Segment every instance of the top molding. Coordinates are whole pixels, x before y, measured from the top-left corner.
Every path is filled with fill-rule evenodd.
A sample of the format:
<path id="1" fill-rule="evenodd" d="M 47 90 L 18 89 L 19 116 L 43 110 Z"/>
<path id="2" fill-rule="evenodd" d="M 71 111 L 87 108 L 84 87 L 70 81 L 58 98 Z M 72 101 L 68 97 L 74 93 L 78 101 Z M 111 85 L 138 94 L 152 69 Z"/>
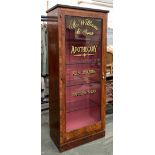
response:
<path id="1" fill-rule="evenodd" d="M 109 13 L 109 11 L 107 10 L 95 9 L 83 7 L 74 6 L 66 5 L 58 4 L 54 6 L 47 10 L 46 13 L 50 13 L 48 12 L 52 11 L 57 8 L 66 8 L 80 10 L 92 11 L 96 12 Z"/>

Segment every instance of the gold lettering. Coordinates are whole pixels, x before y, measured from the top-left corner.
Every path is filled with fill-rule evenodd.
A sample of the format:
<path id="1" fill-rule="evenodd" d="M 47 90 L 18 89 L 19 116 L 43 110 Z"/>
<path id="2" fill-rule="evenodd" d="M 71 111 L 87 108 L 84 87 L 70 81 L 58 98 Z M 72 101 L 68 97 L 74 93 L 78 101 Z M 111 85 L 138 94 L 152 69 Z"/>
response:
<path id="1" fill-rule="evenodd" d="M 94 55 L 96 53 L 97 49 L 97 45 L 87 46 L 79 46 L 81 47 L 73 46 L 72 44 L 71 53 L 72 54 L 75 56 L 88 56 L 86 55 L 90 56 L 88 55 Z"/>
<path id="2" fill-rule="evenodd" d="M 75 33 L 77 34 L 81 34 L 81 30 L 82 29 L 78 28 Z"/>
<path id="3" fill-rule="evenodd" d="M 74 53 L 75 49 L 74 51 L 74 46 L 72 46 L 71 54 L 75 54 Z"/>
<path id="4" fill-rule="evenodd" d="M 75 30 L 75 34 L 82 34 L 86 36 L 89 35 L 94 35 L 94 32 L 92 31 L 90 31 L 87 29 L 89 27 L 91 27 L 95 29 L 95 30 L 99 30 L 98 29 L 97 25 L 94 24 L 92 20 L 88 19 L 77 20 L 73 19 L 74 20 L 70 20 L 68 26 L 69 29 Z M 83 26 L 85 26 L 85 27 L 84 29 Z M 86 29 L 86 25 L 87 27 Z"/>
<path id="5" fill-rule="evenodd" d="M 72 93 L 73 96 L 81 96 L 85 95 L 92 94 L 96 93 L 96 90 L 94 89 L 90 90 L 83 90 L 76 92 Z"/>
<path id="6" fill-rule="evenodd" d="M 69 26 L 68 25 L 69 29 L 77 29 L 75 28 L 79 27 L 79 24 L 74 20 L 71 20 Z"/>
<path id="7" fill-rule="evenodd" d="M 92 69 L 88 69 L 88 70 L 77 71 L 73 71 L 72 74 L 73 76 L 86 75 L 95 74 L 96 72 L 96 71 Z"/>
<path id="8" fill-rule="evenodd" d="M 81 21 L 81 25 L 84 26 L 88 26 L 92 27 L 96 30 L 98 30 L 98 28 L 94 23 L 93 25 L 93 21 L 88 19 L 84 19 L 82 20 Z"/>
<path id="9" fill-rule="evenodd" d="M 86 30 L 85 28 L 82 32 L 83 35 L 94 35 L 94 32 L 88 32 L 87 28 Z"/>

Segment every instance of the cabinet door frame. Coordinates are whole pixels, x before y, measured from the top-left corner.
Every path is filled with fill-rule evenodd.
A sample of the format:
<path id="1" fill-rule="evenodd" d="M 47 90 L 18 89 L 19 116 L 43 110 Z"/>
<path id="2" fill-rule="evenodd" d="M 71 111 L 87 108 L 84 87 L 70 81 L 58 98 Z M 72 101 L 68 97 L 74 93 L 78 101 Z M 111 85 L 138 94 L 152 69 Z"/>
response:
<path id="1" fill-rule="evenodd" d="M 77 10 L 62 8 L 61 7 L 58 11 L 60 16 L 58 17 L 59 41 L 59 62 L 60 86 L 60 95 L 59 93 L 60 99 L 60 143 L 64 143 L 78 138 L 87 136 L 91 134 L 105 130 L 105 119 L 106 113 L 105 115 L 106 107 L 106 60 L 107 40 L 107 14 L 105 13 L 100 13 L 89 11 Z M 66 65 L 65 58 L 65 15 L 72 16 L 88 17 L 95 18 L 101 18 L 102 20 L 102 61 L 101 70 L 102 74 L 101 81 L 101 121 L 98 122 L 92 125 L 87 126 L 70 132 L 66 132 L 66 106 L 66 101 L 65 97 L 66 97 L 65 83 L 66 79 L 65 72 L 65 63 Z"/>

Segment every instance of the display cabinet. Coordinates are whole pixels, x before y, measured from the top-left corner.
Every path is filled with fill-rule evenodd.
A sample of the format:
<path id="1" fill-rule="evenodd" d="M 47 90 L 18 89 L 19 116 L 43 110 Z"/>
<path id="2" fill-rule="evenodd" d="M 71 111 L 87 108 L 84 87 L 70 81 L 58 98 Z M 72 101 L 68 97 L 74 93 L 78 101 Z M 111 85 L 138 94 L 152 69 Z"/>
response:
<path id="1" fill-rule="evenodd" d="M 62 5 L 57 5 L 47 11 L 48 17 L 48 39 L 49 85 L 49 117 L 50 135 L 56 145 L 60 151 L 63 151 L 74 147 L 94 140 L 103 137 L 105 134 L 105 118 L 106 96 L 106 90 L 105 86 L 106 78 L 106 60 L 107 38 L 107 15 L 108 11 L 85 8 Z"/>

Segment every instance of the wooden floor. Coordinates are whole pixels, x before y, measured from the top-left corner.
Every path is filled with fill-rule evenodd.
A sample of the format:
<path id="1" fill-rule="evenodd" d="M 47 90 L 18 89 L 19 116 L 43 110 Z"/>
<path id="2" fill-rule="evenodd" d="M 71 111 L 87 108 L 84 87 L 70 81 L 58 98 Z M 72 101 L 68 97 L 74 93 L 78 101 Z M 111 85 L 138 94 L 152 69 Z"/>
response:
<path id="1" fill-rule="evenodd" d="M 106 133 L 105 137 L 94 141 L 80 146 L 70 150 L 66 151 L 62 153 L 59 153 L 56 147 L 50 138 L 49 133 L 48 116 L 48 111 L 44 111 L 43 113 L 42 111 L 41 122 L 41 149 L 42 155 L 112 155 L 113 153 L 113 115 L 111 114 L 107 115 L 106 118 Z"/>

